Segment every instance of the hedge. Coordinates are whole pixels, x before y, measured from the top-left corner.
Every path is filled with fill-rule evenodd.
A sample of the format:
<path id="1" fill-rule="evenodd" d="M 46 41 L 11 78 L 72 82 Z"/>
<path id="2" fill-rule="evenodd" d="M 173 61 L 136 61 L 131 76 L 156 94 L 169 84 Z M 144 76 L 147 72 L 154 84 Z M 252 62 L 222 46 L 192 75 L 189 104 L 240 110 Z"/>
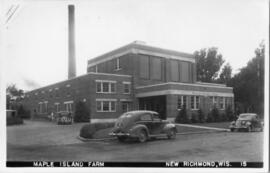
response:
<path id="1" fill-rule="evenodd" d="M 93 138 L 93 136 L 96 132 L 100 130 L 109 128 L 113 127 L 115 123 L 113 122 L 99 122 L 97 123 L 93 123 L 82 126 L 82 128 L 80 130 L 80 136 L 84 138 Z"/>
<path id="2" fill-rule="evenodd" d="M 23 119 L 19 117 L 7 117 L 6 120 L 7 125 L 12 125 L 23 124 Z"/>

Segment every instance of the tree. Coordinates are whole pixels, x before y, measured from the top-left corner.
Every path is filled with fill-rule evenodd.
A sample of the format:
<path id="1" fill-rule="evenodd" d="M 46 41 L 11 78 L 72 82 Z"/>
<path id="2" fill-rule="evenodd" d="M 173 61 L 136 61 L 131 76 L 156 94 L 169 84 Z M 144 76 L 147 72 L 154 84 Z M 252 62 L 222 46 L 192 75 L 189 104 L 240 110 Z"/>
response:
<path id="1" fill-rule="evenodd" d="M 20 89 L 17 88 L 15 84 L 11 84 L 7 86 L 6 91 L 6 108 L 9 109 L 16 109 L 18 108 L 18 104 L 19 100 L 21 100 L 24 96 L 24 91 Z"/>
<path id="2" fill-rule="evenodd" d="M 175 122 L 178 123 L 189 123 L 188 115 L 187 114 L 186 107 L 187 106 L 183 105 L 181 110 L 179 112 L 175 119 Z"/>
<path id="3" fill-rule="evenodd" d="M 216 78 L 221 67 L 224 62 L 224 61 L 221 54 L 218 53 L 218 48 L 214 47 L 212 47 L 207 49 L 205 48 L 195 52 L 194 54 L 197 62 L 197 77 L 198 81 L 205 82 L 214 82 L 212 81 Z"/>
<path id="4" fill-rule="evenodd" d="M 80 101 L 76 103 L 75 108 L 74 122 L 90 122 L 90 112 L 88 108 L 87 107 L 84 102 Z"/>
<path id="5" fill-rule="evenodd" d="M 230 64 L 228 63 L 223 67 L 218 79 L 217 78 L 217 82 L 227 84 L 229 83 L 232 77 L 232 68 Z"/>
<path id="6" fill-rule="evenodd" d="M 243 109 L 245 109 L 241 111 L 248 112 L 254 112 L 260 114 L 264 113 L 263 112 L 264 100 L 264 68 L 265 46 L 266 45 L 262 44 L 255 51 L 255 57 L 248 62 L 247 66 L 242 68 L 239 73 L 234 76 L 228 86 L 232 86 L 234 88 L 235 100 L 236 104 L 238 105 L 242 105 Z"/>

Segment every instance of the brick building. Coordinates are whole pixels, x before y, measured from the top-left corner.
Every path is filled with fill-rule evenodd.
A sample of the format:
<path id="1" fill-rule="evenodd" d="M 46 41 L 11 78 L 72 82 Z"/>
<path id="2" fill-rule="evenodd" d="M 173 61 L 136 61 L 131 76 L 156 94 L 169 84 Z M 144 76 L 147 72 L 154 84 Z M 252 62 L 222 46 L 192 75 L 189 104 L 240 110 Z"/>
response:
<path id="1" fill-rule="evenodd" d="M 200 108 L 206 115 L 215 105 L 221 112 L 229 105 L 234 106 L 234 100 L 233 89 L 222 84 L 202 83 L 196 81 L 196 62 L 194 56 L 190 54 L 149 46 L 141 42 L 134 42 L 127 45 L 92 59 L 88 60 L 87 70 L 87 74 L 80 76 L 44 87 L 26 93 L 23 104 L 35 114 L 44 115 L 62 110 L 74 111 L 76 102 L 83 101 L 89 107 L 92 118 L 116 118 L 122 113 L 127 111 L 140 109 L 157 111 L 164 117 L 175 117 L 184 104 L 189 113 L 196 113 Z"/>

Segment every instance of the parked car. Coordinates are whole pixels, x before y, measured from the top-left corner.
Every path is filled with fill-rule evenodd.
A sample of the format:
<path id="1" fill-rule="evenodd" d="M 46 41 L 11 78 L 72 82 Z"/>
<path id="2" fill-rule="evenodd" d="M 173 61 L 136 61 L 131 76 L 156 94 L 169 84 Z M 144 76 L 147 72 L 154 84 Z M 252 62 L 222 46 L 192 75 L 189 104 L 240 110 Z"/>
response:
<path id="1" fill-rule="evenodd" d="M 237 131 L 244 130 L 248 132 L 255 131 L 263 131 L 263 122 L 259 120 L 258 115 L 254 113 L 243 113 L 242 115 L 241 113 L 236 121 L 232 121 L 229 127 L 232 132 L 235 131 Z"/>
<path id="2" fill-rule="evenodd" d="M 72 124 L 73 122 L 73 117 L 71 112 L 63 111 L 61 111 L 57 113 L 56 119 L 56 123 L 59 125 L 65 125 Z"/>
<path id="3" fill-rule="evenodd" d="M 151 111 L 130 111 L 132 112 L 127 112 L 120 116 L 116 122 L 114 127 L 109 135 L 117 137 L 119 141 L 123 142 L 127 139 L 136 139 L 140 142 L 146 142 L 148 139 L 158 137 L 162 137 L 164 136 L 169 138 L 170 139 L 174 139 L 176 136 L 177 130 L 174 124 L 173 124 L 166 120 L 162 120 L 157 112 Z"/>

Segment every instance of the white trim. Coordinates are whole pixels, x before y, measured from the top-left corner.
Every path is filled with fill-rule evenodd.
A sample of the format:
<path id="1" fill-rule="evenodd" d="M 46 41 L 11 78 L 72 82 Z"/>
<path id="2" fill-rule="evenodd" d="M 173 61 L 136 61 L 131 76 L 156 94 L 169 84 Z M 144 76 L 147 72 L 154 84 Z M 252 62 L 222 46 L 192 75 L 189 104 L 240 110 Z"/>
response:
<path id="1" fill-rule="evenodd" d="M 132 77 L 131 75 L 120 75 L 120 74 L 112 74 L 112 73 L 95 73 L 95 72 L 90 72 L 86 74 L 87 76 L 88 74 L 93 74 L 93 75 L 108 75 L 108 76 Z M 78 77 L 81 77 L 81 76 L 78 76 Z M 82 75 L 83 76 L 83 75 Z"/>
<path id="2" fill-rule="evenodd" d="M 55 102 L 54 105 L 59 105 L 60 103 L 59 102 Z"/>
<path id="3" fill-rule="evenodd" d="M 97 98 L 96 101 L 117 101 L 117 99 L 107 98 Z"/>
<path id="4" fill-rule="evenodd" d="M 64 104 L 74 103 L 74 101 L 65 101 Z"/>
<path id="5" fill-rule="evenodd" d="M 120 99 L 121 102 L 132 102 L 132 99 Z"/>
<path id="6" fill-rule="evenodd" d="M 120 53 L 114 54 L 112 55 L 92 63 L 88 63 L 87 67 L 90 67 L 101 63 L 104 62 L 111 60 L 115 58 L 117 58 L 126 54 L 132 53 L 135 54 L 144 54 L 149 55 L 156 56 L 168 59 L 174 59 L 179 60 L 186 61 L 190 62 L 195 63 L 195 58 L 190 58 L 179 56 L 172 55 L 164 53 L 159 53 L 152 51 L 147 50 L 143 50 L 136 48 L 129 48 L 129 49 Z"/>
<path id="7" fill-rule="evenodd" d="M 215 86 L 207 85 L 195 84 L 189 83 L 173 82 L 166 82 L 168 83 L 163 83 L 151 85 L 141 86 L 136 87 L 136 89 L 147 88 L 157 86 L 159 86 L 173 84 L 180 85 L 195 86 L 199 86 L 213 88 L 219 88 L 232 89 L 232 87 Z"/>
<path id="8" fill-rule="evenodd" d="M 117 103 L 117 99 L 105 99 L 107 100 L 103 99 L 96 99 L 96 112 L 116 112 Z M 104 105 L 103 107 L 104 103 L 105 102 L 109 102 L 109 110 L 104 111 Z M 98 110 L 97 107 L 97 102 L 100 102 L 101 104 L 101 110 Z M 112 110 L 112 103 L 116 104 L 115 105 L 114 110 Z"/>
<path id="9" fill-rule="evenodd" d="M 161 95 L 189 95 L 206 96 L 212 96 L 229 97 L 234 97 L 233 93 L 214 92 L 209 92 L 195 91 L 179 90 L 161 90 L 159 91 L 155 91 L 140 93 L 136 94 L 135 97 L 145 97 Z"/>
<path id="10" fill-rule="evenodd" d="M 130 84 L 132 83 L 128 81 L 124 81 L 121 83 L 126 84 Z"/>
<path id="11" fill-rule="evenodd" d="M 95 80 L 95 82 L 106 82 L 113 83 L 117 83 L 117 81 L 107 80 Z"/>

